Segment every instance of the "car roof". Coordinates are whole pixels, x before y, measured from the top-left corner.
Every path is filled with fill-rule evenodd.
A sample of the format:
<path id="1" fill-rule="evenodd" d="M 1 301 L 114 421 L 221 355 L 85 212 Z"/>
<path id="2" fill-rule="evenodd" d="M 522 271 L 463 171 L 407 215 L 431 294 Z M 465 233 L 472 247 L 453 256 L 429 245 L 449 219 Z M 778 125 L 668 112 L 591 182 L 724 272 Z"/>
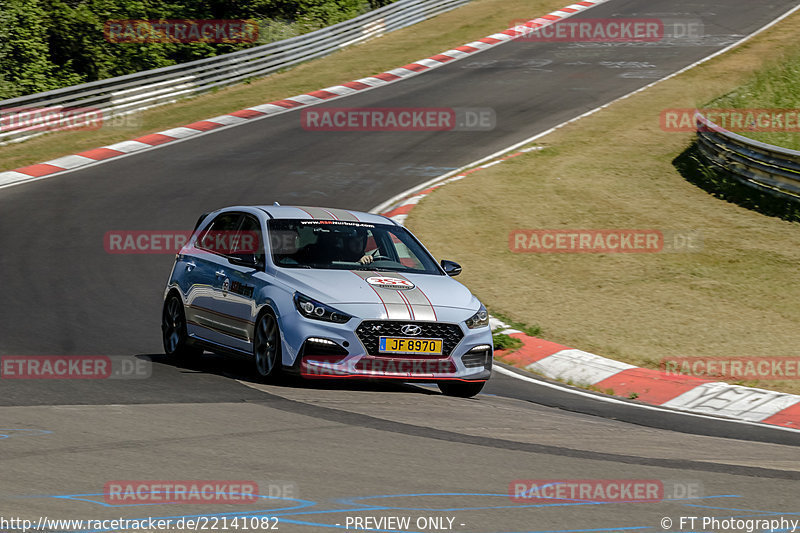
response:
<path id="1" fill-rule="evenodd" d="M 397 225 L 394 221 L 381 215 L 357 211 L 334 208 L 299 206 L 287 206 L 274 205 L 270 206 L 248 206 L 263 211 L 272 218 L 279 219 L 306 219 L 329 220 L 338 220 L 352 222 L 363 222 L 373 224 L 388 224 Z"/>

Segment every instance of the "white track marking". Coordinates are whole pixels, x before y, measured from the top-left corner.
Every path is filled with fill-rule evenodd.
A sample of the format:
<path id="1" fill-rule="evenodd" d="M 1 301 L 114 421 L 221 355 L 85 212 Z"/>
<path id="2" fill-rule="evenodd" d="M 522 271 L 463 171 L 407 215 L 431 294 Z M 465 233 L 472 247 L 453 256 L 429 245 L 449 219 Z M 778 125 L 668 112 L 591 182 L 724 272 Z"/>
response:
<path id="1" fill-rule="evenodd" d="M 646 404 L 635 403 L 604 395 L 596 394 L 570 388 L 545 381 L 522 375 L 514 371 L 495 365 L 492 370 L 501 374 L 533 384 L 576 395 L 618 405 L 622 405 L 652 411 L 675 414 L 696 418 L 734 423 L 764 428 L 770 428 L 795 433 L 800 433 L 800 429 L 789 428 L 782 426 L 764 424 L 743 420 L 699 414 L 678 409 L 667 409 L 662 407 Z"/>

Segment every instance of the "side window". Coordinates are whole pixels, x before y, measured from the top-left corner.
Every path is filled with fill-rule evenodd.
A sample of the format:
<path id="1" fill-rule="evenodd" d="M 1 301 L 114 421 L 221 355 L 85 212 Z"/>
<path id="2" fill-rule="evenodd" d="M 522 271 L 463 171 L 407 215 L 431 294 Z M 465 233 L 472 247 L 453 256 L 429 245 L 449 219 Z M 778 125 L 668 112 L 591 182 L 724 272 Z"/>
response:
<path id="1" fill-rule="evenodd" d="M 374 255 L 376 252 L 381 255 L 386 255 L 384 254 L 380 254 L 380 252 L 376 238 L 372 231 L 368 229 L 367 234 L 367 238 L 364 253 L 366 254 L 370 254 Z"/>
<path id="2" fill-rule="evenodd" d="M 224 213 L 217 216 L 198 238 L 196 242 L 196 247 L 214 253 L 225 255 L 229 255 L 233 249 L 232 242 L 239 228 L 243 215 L 240 213 Z"/>
<path id="3" fill-rule="evenodd" d="M 262 238 L 262 233 L 260 223 L 256 218 L 250 215 L 244 215 L 240 228 L 236 236 L 233 240 L 233 249 L 230 255 L 245 257 L 251 257 L 254 255 L 259 262 L 263 261 L 265 252 L 264 242 Z"/>
<path id="4" fill-rule="evenodd" d="M 414 269 L 424 269 L 424 267 L 420 261 L 396 235 L 392 234 L 391 239 L 400 262 L 406 267 Z"/>

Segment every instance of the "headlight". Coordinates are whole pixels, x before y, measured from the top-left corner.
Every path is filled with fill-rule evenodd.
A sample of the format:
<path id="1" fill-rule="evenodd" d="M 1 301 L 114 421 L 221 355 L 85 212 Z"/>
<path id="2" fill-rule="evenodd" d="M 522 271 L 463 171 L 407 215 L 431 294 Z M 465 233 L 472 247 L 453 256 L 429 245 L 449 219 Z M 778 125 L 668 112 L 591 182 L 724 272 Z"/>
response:
<path id="1" fill-rule="evenodd" d="M 474 329 L 487 326 L 489 325 L 489 316 L 487 311 L 485 307 L 481 304 L 480 308 L 473 316 L 466 320 L 466 324 L 469 329 Z"/>
<path id="2" fill-rule="evenodd" d="M 312 299 L 300 293 L 295 293 L 294 298 L 295 306 L 300 314 L 307 318 L 339 323 L 347 323 L 352 317 L 329 306 Z"/>

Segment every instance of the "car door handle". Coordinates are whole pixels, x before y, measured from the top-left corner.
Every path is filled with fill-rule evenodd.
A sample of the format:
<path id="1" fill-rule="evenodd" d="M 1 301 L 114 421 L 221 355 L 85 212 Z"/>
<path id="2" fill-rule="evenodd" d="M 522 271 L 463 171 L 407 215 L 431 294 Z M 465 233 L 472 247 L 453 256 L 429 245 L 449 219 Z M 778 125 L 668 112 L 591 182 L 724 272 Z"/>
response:
<path id="1" fill-rule="evenodd" d="M 196 264 L 193 262 L 187 262 L 185 266 L 186 271 L 190 271 L 189 272 L 196 268 Z"/>
<path id="2" fill-rule="evenodd" d="M 217 277 L 225 277 L 226 274 L 225 273 L 223 270 L 219 270 L 215 273 Z"/>

